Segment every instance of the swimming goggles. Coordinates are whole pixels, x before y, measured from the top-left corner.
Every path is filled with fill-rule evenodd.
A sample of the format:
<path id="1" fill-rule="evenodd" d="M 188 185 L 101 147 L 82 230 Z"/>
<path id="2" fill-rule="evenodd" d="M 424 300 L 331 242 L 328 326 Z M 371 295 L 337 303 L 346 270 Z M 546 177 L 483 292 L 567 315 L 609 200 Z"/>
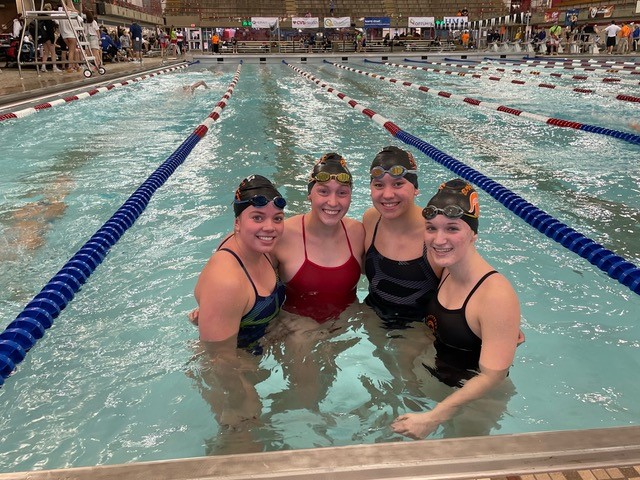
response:
<path id="1" fill-rule="evenodd" d="M 464 216 L 466 216 L 474 218 L 478 218 L 478 216 L 467 212 L 457 205 L 448 205 L 441 209 L 432 205 L 428 205 L 423 209 L 422 214 L 425 219 L 430 220 L 436 217 L 436 215 L 441 214 L 448 218 L 453 219 L 458 219 Z"/>
<path id="2" fill-rule="evenodd" d="M 386 170 L 380 166 L 373 167 L 370 172 L 371 177 L 374 179 L 378 179 L 382 178 L 385 174 L 389 174 L 391 176 L 395 178 L 403 177 L 407 174 L 416 174 L 418 170 L 410 170 L 401 165 L 395 165 Z"/>
<path id="3" fill-rule="evenodd" d="M 350 173 L 343 172 L 335 174 L 328 173 L 328 172 L 321 171 L 311 176 L 311 181 L 323 182 L 327 182 L 333 179 L 337 181 L 342 184 L 349 185 L 352 183 L 352 177 Z"/>
<path id="4" fill-rule="evenodd" d="M 271 200 L 278 209 L 284 209 L 287 203 L 285 199 L 281 196 L 277 196 L 272 199 L 267 198 L 265 195 L 256 195 L 248 199 L 242 200 L 234 199 L 234 204 L 240 204 L 249 203 L 255 207 L 265 207 Z"/>

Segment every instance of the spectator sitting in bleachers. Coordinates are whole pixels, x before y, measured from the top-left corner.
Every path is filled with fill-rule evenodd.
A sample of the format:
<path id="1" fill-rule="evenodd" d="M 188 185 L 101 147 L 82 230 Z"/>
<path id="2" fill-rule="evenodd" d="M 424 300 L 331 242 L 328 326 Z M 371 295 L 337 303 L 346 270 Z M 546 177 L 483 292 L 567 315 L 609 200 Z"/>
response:
<path id="1" fill-rule="evenodd" d="M 101 36 L 100 38 L 103 55 L 103 60 L 105 61 L 118 62 L 118 49 L 115 43 L 111 37 L 107 32 L 105 28 L 101 32 Z"/>

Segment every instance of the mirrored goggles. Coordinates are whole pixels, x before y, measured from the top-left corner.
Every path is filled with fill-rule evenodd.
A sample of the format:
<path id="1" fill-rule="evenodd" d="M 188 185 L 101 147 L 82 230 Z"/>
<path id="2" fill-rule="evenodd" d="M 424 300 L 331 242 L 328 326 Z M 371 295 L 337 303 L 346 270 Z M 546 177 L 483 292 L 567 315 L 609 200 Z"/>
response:
<path id="1" fill-rule="evenodd" d="M 385 170 L 382 166 L 377 166 L 371 169 L 370 173 L 371 177 L 375 179 L 379 179 L 385 175 L 383 174 L 388 174 L 395 178 L 403 177 L 407 174 L 416 174 L 418 170 L 410 170 L 401 165 L 395 165 Z"/>
<path id="2" fill-rule="evenodd" d="M 464 216 L 475 218 L 479 218 L 475 215 L 471 214 L 467 212 L 457 205 L 449 205 L 442 208 L 435 207 L 434 205 L 428 205 L 423 209 L 422 214 L 425 219 L 430 220 L 436 217 L 436 215 L 441 214 L 448 218 L 453 219 L 458 219 Z"/>
<path id="3" fill-rule="evenodd" d="M 272 201 L 278 209 L 284 209 L 287 203 L 283 197 L 279 196 L 272 199 L 272 200 L 268 198 L 264 195 L 256 195 L 248 199 L 242 200 L 234 199 L 234 204 L 240 204 L 249 203 L 255 207 L 263 207 Z"/>
<path id="4" fill-rule="evenodd" d="M 352 183 L 352 177 L 350 173 L 343 172 L 335 174 L 328 173 L 328 172 L 321 171 L 311 176 L 311 181 L 323 182 L 327 182 L 333 179 L 337 181 L 342 184 L 349 185 Z"/>

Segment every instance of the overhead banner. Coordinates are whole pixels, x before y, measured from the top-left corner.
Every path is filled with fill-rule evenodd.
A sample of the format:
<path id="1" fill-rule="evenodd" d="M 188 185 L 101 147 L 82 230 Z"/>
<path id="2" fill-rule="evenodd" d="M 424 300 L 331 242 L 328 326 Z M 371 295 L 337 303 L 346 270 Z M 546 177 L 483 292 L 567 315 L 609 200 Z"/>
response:
<path id="1" fill-rule="evenodd" d="M 468 16 L 454 16 L 448 17 L 446 16 L 443 18 L 445 26 L 456 26 L 461 27 L 467 24 L 468 22 Z"/>
<path id="2" fill-rule="evenodd" d="M 590 7 L 589 12 L 589 18 L 610 18 L 613 14 L 615 6 L 613 5 L 608 5 L 606 6 Z"/>
<path id="3" fill-rule="evenodd" d="M 324 19 L 324 28 L 349 28 L 351 25 L 351 21 L 350 17 L 328 17 Z"/>
<path id="4" fill-rule="evenodd" d="M 278 25 L 278 17 L 251 17 L 252 28 L 272 28 Z"/>
<path id="5" fill-rule="evenodd" d="M 572 26 L 572 30 L 577 24 L 580 10 L 578 9 L 569 9 L 566 11 L 565 22 L 565 26 Z"/>
<path id="6" fill-rule="evenodd" d="M 435 27 L 435 17 L 408 17 L 408 28 L 431 28 Z"/>
<path id="7" fill-rule="evenodd" d="M 292 17 L 292 27 L 300 29 L 309 28 L 319 28 L 319 17 Z"/>
<path id="8" fill-rule="evenodd" d="M 363 23 L 364 28 L 389 28 L 391 25 L 390 17 L 365 17 L 364 20 L 364 25 Z"/>

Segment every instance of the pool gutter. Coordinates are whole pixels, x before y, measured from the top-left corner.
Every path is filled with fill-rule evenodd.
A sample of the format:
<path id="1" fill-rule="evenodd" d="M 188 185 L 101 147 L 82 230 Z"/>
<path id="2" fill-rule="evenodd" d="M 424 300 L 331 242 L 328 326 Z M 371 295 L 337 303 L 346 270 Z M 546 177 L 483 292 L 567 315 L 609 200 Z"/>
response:
<path id="1" fill-rule="evenodd" d="M 273 452 L 215 456 L 175 460 L 17 473 L 0 474 L 0 480 L 49 480 L 58 479 L 91 480 L 114 479 L 122 480 L 145 479 L 161 480 L 196 479 L 275 479 L 306 480 L 336 478 L 344 480 L 393 479 L 455 479 L 480 478 L 599 468 L 609 468 L 640 464 L 640 426 L 588 430 L 548 432 L 392 443 Z"/>

